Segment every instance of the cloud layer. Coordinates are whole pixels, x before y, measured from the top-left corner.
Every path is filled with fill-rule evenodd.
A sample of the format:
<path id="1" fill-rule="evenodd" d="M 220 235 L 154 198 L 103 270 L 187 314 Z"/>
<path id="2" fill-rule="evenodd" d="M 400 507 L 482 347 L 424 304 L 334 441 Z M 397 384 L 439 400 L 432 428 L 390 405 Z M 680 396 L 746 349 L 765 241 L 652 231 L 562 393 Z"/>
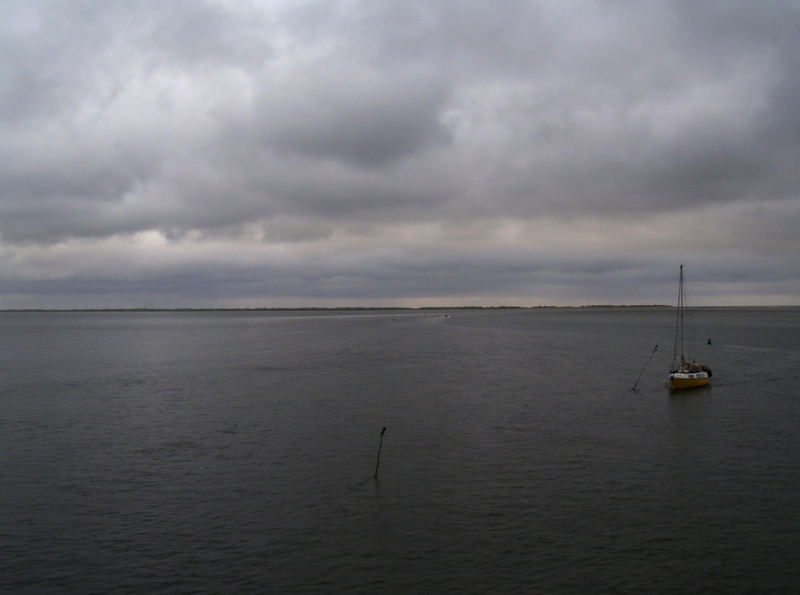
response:
<path id="1" fill-rule="evenodd" d="M 800 7 L 794 2 L 605 2 L 357 2 L 131 2 L 45 3 L 2 1 L 0 13 L 0 307 L 405 304 L 669 303 L 677 260 L 689 261 L 699 303 L 800 303 L 799 237 L 800 200 Z"/>

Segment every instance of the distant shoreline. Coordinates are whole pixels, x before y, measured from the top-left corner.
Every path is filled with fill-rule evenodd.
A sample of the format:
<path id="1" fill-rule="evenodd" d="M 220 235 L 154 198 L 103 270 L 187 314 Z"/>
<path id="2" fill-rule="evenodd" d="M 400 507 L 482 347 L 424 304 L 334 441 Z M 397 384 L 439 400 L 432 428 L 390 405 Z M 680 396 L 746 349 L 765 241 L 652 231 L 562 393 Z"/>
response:
<path id="1" fill-rule="evenodd" d="M 423 311 L 484 310 L 488 311 L 505 310 L 600 310 L 604 309 L 657 310 L 675 309 L 673 305 L 657 304 L 642 304 L 628 305 L 599 304 L 595 305 L 567 306 L 433 306 L 407 307 L 378 306 L 374 307 L 365 306 L 337 307 L 262 307 L 240 308 L 212 307 L 189 307 L 169 308 L 147 307 L 119 308 L 20 308 L 0 309 L 0 313 L 5 312 L 187 312 L 325 312 L 404 311 Z M 781 308 L 797 306 L 699 306 L 692 309 L 731 308 Z"/>

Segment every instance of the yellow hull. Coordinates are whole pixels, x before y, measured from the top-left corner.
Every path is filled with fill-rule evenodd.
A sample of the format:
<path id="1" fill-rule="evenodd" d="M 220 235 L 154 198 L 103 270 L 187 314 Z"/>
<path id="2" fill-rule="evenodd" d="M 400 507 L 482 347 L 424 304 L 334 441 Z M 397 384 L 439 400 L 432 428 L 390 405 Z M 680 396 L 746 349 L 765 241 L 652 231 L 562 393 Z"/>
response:
<path id="1" fill-rule="evenodd" d="M 682 389 L 699 387 L 707 385 L 709 381 L 708 375 L 703 373 L 696 374 L 670 374 L 670 387 L 674 389 Z"/>

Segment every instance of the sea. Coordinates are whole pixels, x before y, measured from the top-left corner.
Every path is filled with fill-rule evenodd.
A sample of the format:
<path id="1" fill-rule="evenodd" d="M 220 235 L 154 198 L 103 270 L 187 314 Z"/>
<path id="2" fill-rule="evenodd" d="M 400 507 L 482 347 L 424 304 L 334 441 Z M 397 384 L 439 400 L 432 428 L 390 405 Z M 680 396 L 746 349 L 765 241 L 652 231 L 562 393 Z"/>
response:
<path id="1" fill-rule="evenodd" d="M 674 308 L 464 309 L 431 310 L 0 312 L 0 591 L 7 593 L 505 593 L 799 593 L 800 581 L 800 308 L 704 308 L 693 313 L 697 357 L 714 370 L 710 386 L 672 393 L 667 386 L 674 334 Z"/>

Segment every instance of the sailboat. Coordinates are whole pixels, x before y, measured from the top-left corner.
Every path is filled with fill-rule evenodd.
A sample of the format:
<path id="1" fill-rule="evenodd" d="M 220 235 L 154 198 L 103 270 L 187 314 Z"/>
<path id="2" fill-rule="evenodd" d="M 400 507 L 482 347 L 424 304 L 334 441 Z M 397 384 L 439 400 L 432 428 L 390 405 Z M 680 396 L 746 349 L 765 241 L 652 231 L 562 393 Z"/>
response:
<path id="1" fill-rule="evenodd" d="M 691 349 L 690 341 L 685 339 L 684 324 L 685 314 L 687 308 L 684 275 L 684 265 L 680 263 L 680 270 L 676 326 L 672 362 L 669 379 L 671 389 L 684 389 L 704 386 L 708 384 L 712 374 L 710 368 L 695 361 L 690 350 L 687 357 L 684 347 L 688 344 Z"/>

